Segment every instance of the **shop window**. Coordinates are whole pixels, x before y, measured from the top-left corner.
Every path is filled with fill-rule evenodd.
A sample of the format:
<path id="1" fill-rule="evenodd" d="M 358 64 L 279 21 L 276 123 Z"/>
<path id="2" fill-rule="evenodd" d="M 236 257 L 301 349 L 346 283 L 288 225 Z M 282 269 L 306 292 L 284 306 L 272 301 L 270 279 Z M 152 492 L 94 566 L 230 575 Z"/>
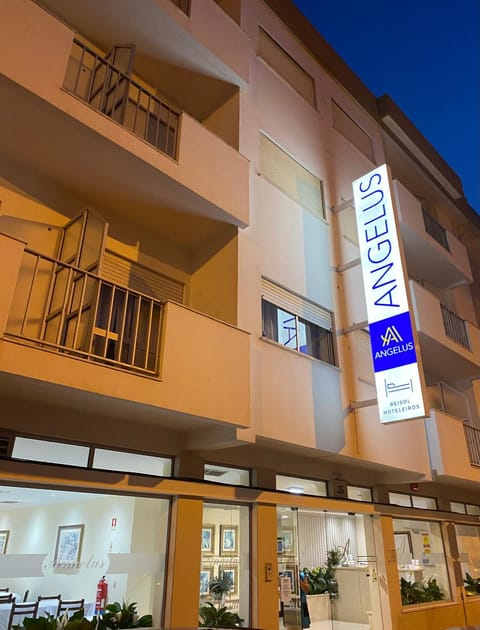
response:
<path id="1" fill-rule="evenodd" d="M 327 487 L 326 482 L 310 479 L 280 475 L 276 475 L 276 488 L 277 490 L 289 492 L 293 494 L 303 494 L 315 496 L 327 496 Z"/>
<path id="2" fill-rule="evenodd" d="M 421 509 L 427 509 L 436 510 L 437 506 L 436 499 L 431 497 L 428 497 L 412 495 L 412 503 L 413 507 Z"/>
<path id="3" fill-rule="evenodd" d="M 47 463 L 68 465 L 73 466 L 86 467 L 88 463 L 89 453 L 89 447 L 65 443 L 19 437 L 16 436 L 12 453 L 12 458 L 17 459 Z"/>
<path id="4" fill-rule="evenodd" d="M 455 525 L 458 548 L 465 588 L 466 592 L 468 596 L 480 595 L 480 526 Z"/>
<path id="5" fill-rule="evenodd" d="M 335 357 L 333 337 L 333 320 L 331 312 L 312 302 L 296 295 L 263 278 L 262 283 L 262 335 L 266 338 L 274 341 L 286 347 L 308 355 L 326 362 L 335 365 Z"/>
<path id="6" fill-rule="evenodd" d="M 440 524 L 436 522 L 397 519 L 393 519 L 394 535 L 397 558 L 397 564 L 400 581 L 402 602 L 404 606 L 451 599 L 451 597 L 445 553 Z"/>
<path id="7" fill-rule="evenodd" d="M 347 488 L 347 495 L 348 499 L 358 501 L 368 502 L 372 502 L 372 493 L 371 489 L 367 487 L 363 487 L 348 485 Z"/>
<path id="8" fill-rule="evenodd" d="M 204 469 L 204 479 L 211 482 L 233 485 L 248 486 L 250 485 L 250 472 L 248 469 L 234 468 L 211 464 L 205 464 Z"/>
<path id="9" fill-rule="evenodd" d="M 302 96 L 313 106 L 315 106 L 315 86 L 313 78 L 282 48 L 261 28 L 259 28 L 259 54 L 271 68 L 279 74 L 284 79 Z"/>
<path id="10" fill-rule="evenodd" d="M 201 569 L 199 579 L 199 615 L 203 625 L 212 624 L 212 605 L 218 611 L 225 606 L 227 612 L 236 615 L 243 621 L 243 625 L 247 626 L 249 619 L 249 597 L 250 585 L 249 562 L 249 508 L 245 506 L 214 504 L 204 504 L 201 540 Z M 219 626 L 226 623 L 226 619 L 216 619 Z"/>
<path id="11" fill-rule="evenodd" d="M 94 452 L 93 464 L 93 468 L 108 470 L 167 477 L 171 475 L 172 464 L 171 459 L 134 453 L 96 448 Z"/>
<path id="12" fill-rule="evenodd" d="M 94 615 L 97 584 L 102 575 L 106 576 L 109 602 L 136 602 L 138 615 L 152 615 L 152 627 L 161 627 L 165 572 L 165 559 L 169 517 L 169 500 L 165 499 L 46 489 L 2 486 L 0 490 L 1 503 L 0 518 L 1 588 L 8 588 L 19 603 L 27 597 L 29 602 L 58 593 L 62 600 L 84 600 L 85 615 L 90 618 Z M 56 614 L 60 600 L 45 599 L 40 601 L 39 615 Z"/>

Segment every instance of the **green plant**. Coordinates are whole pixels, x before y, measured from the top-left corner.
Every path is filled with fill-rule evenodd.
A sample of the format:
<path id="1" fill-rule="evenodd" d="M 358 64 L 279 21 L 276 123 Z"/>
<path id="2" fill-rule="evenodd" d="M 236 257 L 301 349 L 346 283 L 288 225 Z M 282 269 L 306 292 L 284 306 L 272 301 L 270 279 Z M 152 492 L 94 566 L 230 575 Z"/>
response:
<path id="1" fill-rule="evenodd" d="M 435 578 L 430 578 L 423 582 L 412 582 L 401 578 L 401 584 L 400 582 L 402 605 L 408 605 L 438 601 L 444 599 L 444 594 L 442 591 Z"/>
<path id="2" fill-rule="evenodd" d="M 236 627 L 240 627 L 244 620 L 237 614 L 228 611 L 226 607 L 222 607 L 218 608 L 210 602 L 208 602 L 199 609 L 199 627 L 220 627 L 225 628 Z"/>
<path id="3" fill-rule="evenodd" d="M 327 560 L 325 565 L 311 569 L 304 568 L 303 571 L 308 580 L 309 588 L 309 594 L 319 594 L 328 593 L 331 599 L 338 598 L 338 586 L 335 577 L 336 573 L 336 569 L 340 564 L 344 552 L 339 548 L 332 548 L 327 553 Z"/>
<path id="4" fill-rule="evenodd" d="M 480 594 L 480 578 L 474 578 L 466 571 L 466 576 L 464 580 L 465 590 L 469 595 Z"/>
<path id="5" fill-rule="evenodd" d="M 223 600 L 224 596 L 232 590 L 234 585 L 231 576 L 225 572 L 221 571 L 218 576 L 213 578 L 209 583 L 209 593 L 215 598 L 213 599 Z"/>

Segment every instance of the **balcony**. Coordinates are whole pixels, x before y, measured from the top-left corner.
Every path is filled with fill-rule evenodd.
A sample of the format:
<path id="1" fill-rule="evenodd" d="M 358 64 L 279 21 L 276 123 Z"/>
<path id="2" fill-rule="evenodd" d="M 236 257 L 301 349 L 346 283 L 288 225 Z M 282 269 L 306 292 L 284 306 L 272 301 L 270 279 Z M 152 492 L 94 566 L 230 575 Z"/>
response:
<path id="1" fill-rule="evenodd" d="M 480 365 L 480 329 L 470 322 L 464 320 L 455 313 L 440 303 L 438 299 L 415 281 L 410 280 L 410 290 L 418 337 L 425 371 L 433 378 L 440 381 L 448 381 L 471 377 L 479 373 Z"/>
<path id="2" fill-rule="evenodd" d="M 29 392 L 52 405 L 71 400 L 74 405 L 99 405 L 116 408 L 119 415 L 129 415 L 133 403 L 136 417 L 166 419 L 174 413 L 193 429 L 214 421 L 224 426 L 248 428 L 250 423 L 250 365 L 249 334 L 172 302 L 161 302 L 126 287 L 111 283 L 88 271 L 26 249 L 19 241 L 0 234 L 0 263 L 5 275 L 0 304 L 0 391 L 11 394 L 15 389 L 28 398 Z"/>
<path id="3" fill-rule="evenodd" d="M 448 288 L 472 282 L 472 273 L 465 246 L 456 237 L 437 222 L 422 205 L 420 201 L 398 181 L 392 182 L 400 223 L 400 227 L 406 259 L 409 276 L 427 281 L 439 287 Z"/>
<path id="4" fill-rule="evenodd" d="M 127 218 L 141 219 L 150 230 L 168 224 L 173 214 L 184 218 L 187 213 L 209 220 L 242 227 L 249 223 L 249 163 L 237 150 L 211 131 L 216 126 L 207 119 L 203 125 L 192 116 L 175 108 L 142 80 L 126 70 L 124 57 L 108 58 L 87 43 L 83 49 L 74 43 L 75 33 L 63 23 L 29 0 L 9 0 L 3 8 L 0 29 L 0 160 L 5 163 L 5 177 L 23 189 L 22 178 L 51 180 L 81 199 L 86 197 L 106 213 L 118 214 L 128 207 Z M 223 95 L 202 78 L 196 84 L 198 93 L 236 99 L 235 93 L 228 90 Z M 197 102 L 203 113 L 208 118 L 209 104 Z M 155 72 L 164 76 L 159 65 Z M 188 222 L 179 229 L 188 229 Z"/>

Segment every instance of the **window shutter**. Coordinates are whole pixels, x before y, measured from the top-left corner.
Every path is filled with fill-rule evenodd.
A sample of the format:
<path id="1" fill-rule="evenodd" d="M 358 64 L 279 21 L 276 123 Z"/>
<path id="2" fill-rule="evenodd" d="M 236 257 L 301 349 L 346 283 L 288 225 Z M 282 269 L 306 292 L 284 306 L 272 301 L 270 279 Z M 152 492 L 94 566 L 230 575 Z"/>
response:
<path id="1" fill-rule="evenodd" d="M 333 326 L 333 320 L 331 312 L 314 303 L 291 292 L 284 289 L 266 278 L 262 278 L 262 297 L 266 300 L 285 310 L 325 329 L 332 332 Z"/>
<path id="2" fill-rule="evenodd" d="M 267 137 L 261 133 L 260 152 L 260 173 L 273 184 L 304 208 L 316 216 L 325 219 L 325 212 L 323 186 L 322 181 L 313 175 Z"/>
<path id="3" fill-rule="evenodd" d="M 168 300 L 183 303 L 184 285 L 180 282 L 151 270 L 133 261 L 127 259 L 107 250 L 102 261 L 102 277 L 107 280 L 116 284 L 126 287 L 143 294 L 161 301 Z"/>

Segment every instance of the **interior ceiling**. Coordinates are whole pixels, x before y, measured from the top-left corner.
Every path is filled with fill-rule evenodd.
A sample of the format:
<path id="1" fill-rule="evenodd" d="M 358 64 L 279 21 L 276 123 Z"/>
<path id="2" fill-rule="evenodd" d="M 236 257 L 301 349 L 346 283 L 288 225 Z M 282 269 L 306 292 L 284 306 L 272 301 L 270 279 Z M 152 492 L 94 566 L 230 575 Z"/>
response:
<path id="1" fill-rule="evenodd" d="M 70 27 L 107 53 L 117 44 L 135 44 L 134 72 L 145 81 L 159 90 L 170 102 L 201 121 L 232 96 L 243 81 L 227 66 L 165 12 L 161 10 L 161 5 L 154 0 L 38 0 L 40 4 L 59 17 Z"/>
<path id="2" fill-rule="evenodd" d="M 29 507 L 44 505 L 55 505 L 68 502 L 77 502 L 95 499 L 104 497 L 103 495 L 85 492 L 62 491 L 54 489 L 45 489 L 26 487 L 6 486 L 0 485 L 0 511 L 2 512 Z"/>

